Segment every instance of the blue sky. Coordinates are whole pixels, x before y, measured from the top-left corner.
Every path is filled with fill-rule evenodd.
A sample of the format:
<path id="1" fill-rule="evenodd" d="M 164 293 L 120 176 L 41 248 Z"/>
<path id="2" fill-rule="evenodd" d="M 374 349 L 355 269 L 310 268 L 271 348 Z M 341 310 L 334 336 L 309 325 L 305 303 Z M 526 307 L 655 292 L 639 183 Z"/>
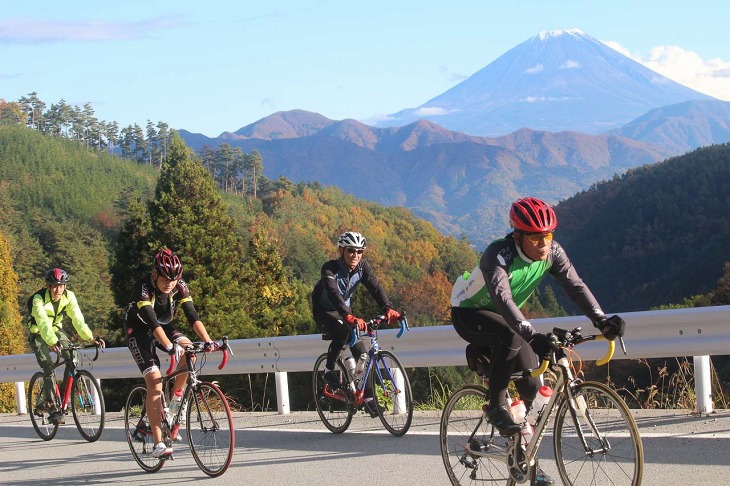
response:
<path id="1" fill-rule="evenodd" d="M 689 2 L 624 0 L 604 1 L 486 1 L 374 0 L 357 4 L 341 0 L 164 2 L 150 0 L 49 2 L 39 0 L 27 2 L 4 2 L 0 11 L 0 98 L 13 102 L 33 91 L 49 105 L 62 99 L 71 104 L 91 103 L 99 119 L 119 122 L 121 126 L 163 121 L 175 128 L 216 136 L 225 131 L 233 131 L 280 110 L 306 109 L 336 120 L 353 118 L 367 123 L 402 109 L 419 106 L 457 84 L 515 46 L 542 31 L 577 28 L 680 83 L 730 102 L 730 10 L 726 0 Z"/>

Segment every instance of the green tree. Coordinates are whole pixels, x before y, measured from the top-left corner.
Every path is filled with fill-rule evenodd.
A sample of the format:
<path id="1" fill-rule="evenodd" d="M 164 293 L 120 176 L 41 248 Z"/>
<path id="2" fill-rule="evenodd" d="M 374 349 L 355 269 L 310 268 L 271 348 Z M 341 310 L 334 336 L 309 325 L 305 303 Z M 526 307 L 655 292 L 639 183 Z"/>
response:
<path id="1" fill-rule="evenodd" d="M 251 154 L 246 154 L 244 161 L 244 168 L 245 172 L 248 176 L 253 197 L 255 200 L 257 197 L 258 179 L 260 178 L 263 172 L 263 161 L 262 157 L 258 151 L 254 150 Z"/>
<path id="2" fill-rule="evenodd" d="M 276 246 L 275 237 L 258 230 L 249 243 L 249 259 L 244 266 L 244 278 L 251 290 L 247 306 L 250 310 L 250 317 L 259 324 L 261 335 L 293 335 L 298 334 L 304 329 L 297 327 L 300 323 L 297 319 L 297 307 L 298 301 L 306 300 L 306 296 L 296 293 L 296 287 L 291 286 L 288 281 L 287 274 Z"/>
<path id="3" fill-rule="evenodd" d="M 184 277 L 189 284 L 196 304 L 212 337 L 217 338 L 224 335 L 234 338 L 249 338 L 254 327 L 241 303 L 246 302 L 247 290 L 243 284 L 242 265 L 244 258 L 244 244 L 222 202 L 212 178 L 178 135 L 173 132 L 168 151 L 168 157 L 162 167 L 154 198 L 149 204 L 147 218 L 136 206 L 125 224 L 125 234 L 121 235 L 116 252 L 117 265 L 113 273 L 124 281 L 125 265 L 144 267 L 144 261 L 151 261 L 154 251 L 162 247 L 168 247 L 180 255 L 184 266 Z M 143 253 L 136 258 L 134 252 Z"/>

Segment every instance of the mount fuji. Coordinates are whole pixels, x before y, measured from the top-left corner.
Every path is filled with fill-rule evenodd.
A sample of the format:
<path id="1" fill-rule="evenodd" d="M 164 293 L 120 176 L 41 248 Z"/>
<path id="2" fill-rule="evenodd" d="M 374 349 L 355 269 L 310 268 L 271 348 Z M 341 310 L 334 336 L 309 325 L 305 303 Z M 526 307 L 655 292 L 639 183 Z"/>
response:
<path id="1" fill-rule="evenodd" d="M 459 84 L 416 108 L 406 109 L 392 115 L 376 126 L 402 126 L 418 120 L 426 119 L 450 130 L 481 136 L 495 136 L 508 134 L 522 128 L 554 132 L 573 131 L 595 134 L 618 128 L 656 108 L 692 100 L 716 100 L 673 81 L 645 67 L 579 30 L 572 29 L 543 32 L 516 46 Z"/>

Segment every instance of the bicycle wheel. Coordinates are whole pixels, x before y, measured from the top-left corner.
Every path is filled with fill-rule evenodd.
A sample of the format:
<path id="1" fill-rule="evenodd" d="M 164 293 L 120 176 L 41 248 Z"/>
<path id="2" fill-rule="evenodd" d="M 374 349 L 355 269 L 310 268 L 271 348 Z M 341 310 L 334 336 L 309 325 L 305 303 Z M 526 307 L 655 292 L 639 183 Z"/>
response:
<path id="1" fill-rule="evenodd" d="M 220 476 L 227 470 L 231 463 L 233 455 L 235 440 L 235 431 L 228 401 L 220 389 L 214 383 L 202 382 L 195 391 L 188 394 L 187 425 L 187 433 L 193 458 L 204 473 L 212 477 Z"/>
<path id="2" fill-rule="evenodd" d="M 141 468 L 147 472 L 156 472 L 163 466 L 164 461 L 158 458 L 153 457 L 152 452 L 155 446 L 151 429 L 146 412 L 146 401 L 147 393 L 146 388 L 142 386 L 138 386 L 131 391 L 125 404 L 124 417 L 127 441 L 135 461 L 139 464 Z"/>
<path id="3" fill-rule="evenodd" d="M 48 441 L 54 438 L 60 426 L 56 423 L 51 423 L 48 419 L 50 410 L 43 410 L 43 394 L 44 374 L 41 372 L 37 372 L 31 378 L 28 389 L 28 411 L 30 415 L 32 424 L 36 432 L 44 441 Z"/>
<path id="4" fill-rule="evenodd" d="M 386 429 L 394 436 L 402 436 L 409 430 L 413 415 L 413 403 L 410 384 L 407 373 L 394 354 L 388 351 L 380 351 L 376 360 L 377 366 L 373 367 L 370 374 L 370 386 L 373 391 L 373 399 L 380 419 Z"/>
<path id="5" fill-rule="evenodd" d="M 323 375 L 327 371 L 325 366 L 327 355 L 325 352 L 317 358 L 312 376 L 312 384 L 313 396 L 318 414 L 325 426 L 332 432 L 336 434 L 340 434 L 347 430 L 352 420 L 352 417 L 355 411 L 344 399 L 339 399 L 340 394 L 328 387 L 329 395 L 325 393 L 325 388 L 326 382 Z M 347 372 L 338 359 L 335 370 L 339 372 L 342 383 L 347 383 Z"/>
<path id="6" fill-rule="evenodd" d="M 483 408 L 487 391 L 484 387 L 476 385 L 466 385 L 453 393 L 443 409 L 440 426 L 440 444 L 442 459 L 448 476 L 453 486 L 480 484 L 487 482 L 494 484 L 503 484 L 511 486 L 515 484 L 509 473 L 506 461 L 508 439 L 500 436 L 487 421 Z"/>
<path id="7" fill-rule="evenodd" d="M 587 484 L 592 486 L 609 485 L 640 485 L 643 472 L 643 449 L 637 426 L 623 400 L 612 390 L 603 384 L 595 382 L 585 382 L 574 386 L 574 393 L 576 397 L 578 424 L 588 448 L 584 447 L 569 409 L 568 401 L 563 399 L 558 408 L 555 424 L 554 451 L 559 472 L 564 484 L 575 485 Z"/>
<path id="8" fill-rule="evenodd" d="M 100 387 L 98 383 L 91 373 L 85 370 L 79 370 L 76 374 L 72 387 L 71 401 L 72 403 L 72 411 L 77 428 L 82 436 L 88 441 L 91 442 L 98 440 L 104 428 L 105 414 L 105 406 L 103 396 Z M 96 410 L 98 406 L 99 414 Z"/>

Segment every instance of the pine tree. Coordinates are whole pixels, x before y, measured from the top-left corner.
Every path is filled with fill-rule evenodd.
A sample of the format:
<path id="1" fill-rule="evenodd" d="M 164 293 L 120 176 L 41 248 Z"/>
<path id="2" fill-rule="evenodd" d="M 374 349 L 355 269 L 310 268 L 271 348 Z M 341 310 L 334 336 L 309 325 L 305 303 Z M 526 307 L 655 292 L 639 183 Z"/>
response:
<path id="1" fill-rule="evenodd" d="M 149 205 L 149 233 L 145 234 L 146 230 L 140 231 L 135 242 L 136 250 L 140 252 L 151 251 L 138 261 L 151 261 L 154 251 L 166 246 L 180 255 L 184 268 L 184 278 L 189 283 L 195 304 L 198 309 L 211 337 L 216 338 L 226 335 L 232 338 L 248 338 L 255 332 L 255 328 L 244 307 L 249 291 L 242 283 L 242 263 L 244 259 L 244 245 L 234 223 L 222 203 L 213 179 L 179 136 L 175 133 L 171 138 L 167 158 L 162 167 L 154 198 Z M 129 231 L 138 230 L 144 226 L 129 224 Z M 139 221 L 143 221 L 141 214 L 136 214 Z"/>
<path id="2" fill-rule="evenodd" d="M 26 334 L 21 323 L 21 317 L 19 313 L 17 297 L 18 291 L 18 277 L 12 266 L 9 244 L 3 233 L 0 231 L 0 355 L 7 355 L 22 354 L 26 352 L 24 338 Z M 1 383 L 0 388 L 0 412 L 6 413 L 16 410 L 15 386 L 11 383 Z"/>
<path id="3" fill-rule="evenodd" d="M 277 248 L 275 238 L 259 230 L 253 236 L 249 243 L 249 260 L 244 267 L 244 279 L 252 290 L 250 299 L 247 303 L 250 309 L 252 319 L 259 324 L 262 335 L 292 335 L 297 334 L 299 322 L 295 319 L 297 315 L 297 302 L 305 299 L 302 295 L 297 296 L 296 289 L 289 284 L 286 272 Z"/>

